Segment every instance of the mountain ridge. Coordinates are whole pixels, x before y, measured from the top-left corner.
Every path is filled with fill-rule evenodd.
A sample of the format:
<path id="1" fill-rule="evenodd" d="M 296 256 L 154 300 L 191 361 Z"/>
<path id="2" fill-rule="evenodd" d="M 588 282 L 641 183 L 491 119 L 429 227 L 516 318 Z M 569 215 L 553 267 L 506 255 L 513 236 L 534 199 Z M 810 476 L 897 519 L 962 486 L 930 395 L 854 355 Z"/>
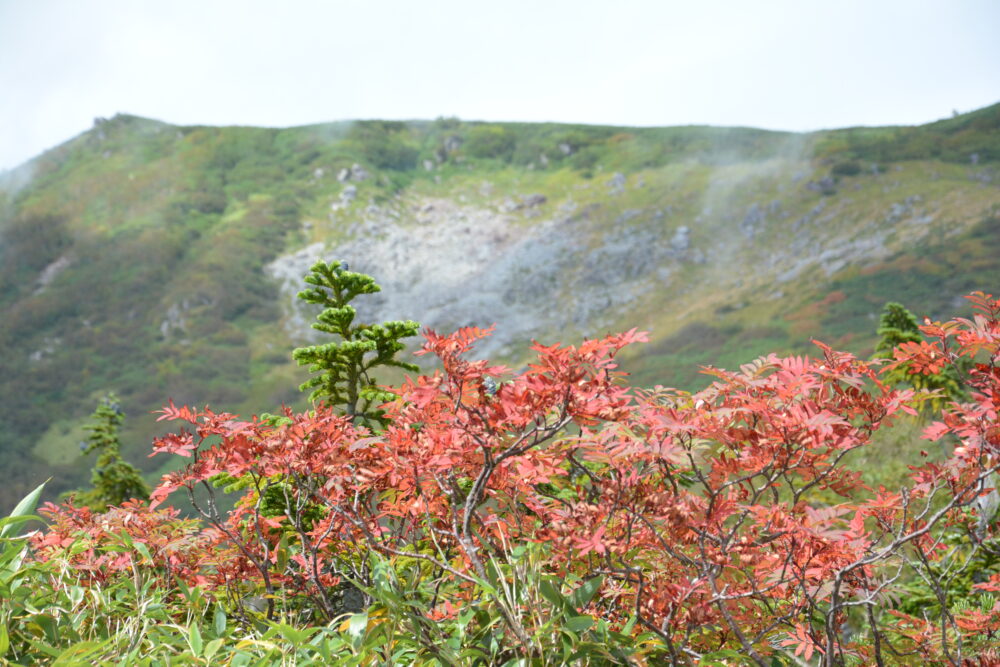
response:
<path id="1" fill-rule="evenodd" d="M 993 127 L 1000 112 L 1000 102 L 978 109 L 918 124 L 844 126 L 801 131 L 763 128 L 741 125 L 724 125 L 690 124 L 666 126 L 654 125 L 635 126 L 580 123 L 566 123 L 555 121 L 509 121 L 467 119 L 459 122 L 475 125 L 532 126 L 583 127 L 626 131 L 633 130 L 704 130 L 745 131 L 802 136 L 865 131 L 911 130 L 921 128 L 959 128 L 969 123 L 984 122 Z M 17 165 L 0 170 L 0 179 L 24 168 L 49 154 L 60 150 L 92 132 L 97 131 L 100 125 L 109 122 L 120 122 L 139 123 L 169 128 L 197 129 L 201 128 L 275 130 L 312 130 L 327 129 L 372 121 L 416 125 L 425 125 L 435 122 L 421 119 L 390 120 L 378 119 L 346 119 L 303 124 L 266 126 L 242 124 L 220 125 L 202 124 L 184 125 L 127 112 L 120 112 L 109 118 L 98 117 L 91 128 L 47 149 Z M 443 117 L 437 120 L 449 120 Z"/>

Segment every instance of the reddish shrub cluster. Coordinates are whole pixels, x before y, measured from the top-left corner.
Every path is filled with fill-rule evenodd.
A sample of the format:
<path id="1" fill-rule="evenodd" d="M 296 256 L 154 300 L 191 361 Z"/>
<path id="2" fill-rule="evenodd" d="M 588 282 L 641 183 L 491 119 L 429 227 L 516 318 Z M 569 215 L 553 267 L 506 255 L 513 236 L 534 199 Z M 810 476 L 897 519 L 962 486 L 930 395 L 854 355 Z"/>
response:
<path id="1" fill-rule="evenodd" d="M 476 340 L 490 332 L 469 328 L 446 337 L 428 331 L 424 352 L 439 356 L 444 371 L 405 382 L 385 407 L 388 427 L 371 433 L 324 407 L 280 419 L 240 421 L 232 415 L 167 406 L 161 418 L 185 422 L 193 428 L 156 441 L 154 451 L 190 457 L 190 464 L 165 478 L 153 494 L 154 507 L 179 488 L 209 490 L 198 506 L 211 527 L 200 534 L 170 511 L 127 505 L 99 517 L 72 509 L 50 509 L 55 525 L 35 542 L 42 557 L 53 555 L 76 535 L 114 542 L 122 531 L 147 545 L 155 565 L 208 587 L 257 585 L 271 595 L 306 596 L 324 617 L 337 615 L 336 589 L 343 577 L 365 583 L 368 552 L 418 561 L 443 577 L 432 618 L 453 616 L 516 544 L 546 544 L 548 571 L 604 581 L 589 609 L 620 626 L 654 633 L 671 663 L 684 664 L 727 648 L 762 666 L 778 648 L 828 664 L 891 664 L 910 657 L 961 664 L 1000 631 L 1000 606 L 956 609 L 948 596 L 949 575 L 984 549 L 995 549 L 996 520 L 982 510 L 1000 462 L 1000 300 L 975 294 L 976 317 L 923 327 L 931 342 L 900 346 L 895 363 L 929 374 L 963 359 L 971 402 L 949 405 L 926 433 L 951 449 L 944 458 L 913 467 L 913 485 L 903 490 L 871 489 L 849 464 L 851 451 L 871 445 L 873 433 L 920 401 L 917 392 L 885 385 L 875 364 L 820 345 L 821 357 L 763 358 L 734 372 L 713 370 L 714 384 L 694 395 L 670 390 L 630 391 L 615 368 L 615 353 L 645 335 L 633 331 L 576 346 L 535 346 L 538 361 L 521 374 L 464 357 Z M 899 611 L 899 587 L 918 579 L 942 604 L 938 613 L 919 616 Z M 247 490 L 234 511 L 224 517 L 214 506 L 213 481 L 221 477 Z M 132 566 L 128 554 L 77 553 L 75 561 L 113 573 Z M 515 607 L 500 608 L 512 641 L 527 645 L 530 621 Z M 1000 574 L 993 573 L 978 589 L 1000 592 Z M 181 549 L 168 535 L 183 536 Z"/>
<path id="2" fill-rule="evenodd" d="M 230 548 L 219 540 L 215 530 L 204 529 L 199 521 L 179 518 L 179 511 L 174 508 L 154 510 L 145 502 L 128 501 L 103 513 L 95 513 L 86 507 L 80 508 L 68 503 L 62 505 L 46 504 L 39 512 L 49 520 L 48 531 L 34 534 L 31 541 L 36 556 L 42 560 L 60 558 L 79 575 L 84 583 L 102 584 L 118 576 L 132 576 L 139 566 L 148 574 L 155 573 L 163 586 L 172 587 L 176 576 L 190 585 L 211 587 L 218 574 L 223 572 Z"/>

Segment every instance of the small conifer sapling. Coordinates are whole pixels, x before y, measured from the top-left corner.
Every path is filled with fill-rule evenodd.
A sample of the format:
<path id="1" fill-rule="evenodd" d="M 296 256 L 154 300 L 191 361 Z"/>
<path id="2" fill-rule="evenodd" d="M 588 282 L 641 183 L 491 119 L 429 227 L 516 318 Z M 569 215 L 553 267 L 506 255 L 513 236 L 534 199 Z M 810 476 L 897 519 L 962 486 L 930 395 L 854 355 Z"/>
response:
<path id="1" fill-rule="evenodd" d="M 379 387 L 370 372 L 377 367 L 395 367 L 410 371 L 418 371 L 418 365 L 397 360 L 396 355 L 406 347 L 400 340 L 417 335 L 419 326 L 415 321 L 389 321 L 378 324 L 355 324 L 357 310 L 349 303 L 359 295 L 379 293 L 381 289 L 372 276 L 347 270 L 347 263 L 318 261 L 304 280 L 312 286 L 300 292 L 297 297 L 306 302 L 320 305 L 323 309 L 312 326 L 316 330 L 339 337 L 335 341 L 294 349 L 293 358 L 316 375 L 300 386 L 301 391 L 312 390 L 309 400 L 322 402 L 330 407 L 339 407 L 357 423 L 370 427 L 383 424 L 382 413 L 378 407 L 395 396 Z"/>
<path id="2" fill-rule="evenodd" d="M 87 440 L 81 443 L 82 454 L 87 455 L 96 451 L 98 456 L 91 475 L 92 489 L 76 495 L 76 503 L 96 511 L 104 511 L 111 505 L 118 505 L 133 498 L 144 500 L 149 498 L 150 489 L 137 468 L 122 458 L 118 431 L 125 419 L 117 395 L 110 393 L 102 398 L 91 417 L 91 422 L 83 428 L 90 433 Z"/>
<path id="3" fill-rule="evenodd" d="M 894 359 L 897 355 L 896 349 L 902 350 L 908 346 L 919 346 L 927 344 L 916 318 L 906 307 L 896 302 L 888 302 L 884 307 L 876 334 L 881 337 L 875 348 L 874 359 Z M 926 374 L 916 372 L 910 365 L 905 363 L 888 368 L 882 377 L 893 385 L 908 385 L 916 389 L 937 391 L 940 395 L 930 400 L 927 407 L 937 408 L 944 404 L 945 400 L 963 400 L 967 398 L 959 378 L 959 372 L 965 372 L 968 368 L 957 368 L 953 365 L 945 365 L 937 372 Z M 964 360 L 960 360 L 956 363 L 965 364 Z"/>

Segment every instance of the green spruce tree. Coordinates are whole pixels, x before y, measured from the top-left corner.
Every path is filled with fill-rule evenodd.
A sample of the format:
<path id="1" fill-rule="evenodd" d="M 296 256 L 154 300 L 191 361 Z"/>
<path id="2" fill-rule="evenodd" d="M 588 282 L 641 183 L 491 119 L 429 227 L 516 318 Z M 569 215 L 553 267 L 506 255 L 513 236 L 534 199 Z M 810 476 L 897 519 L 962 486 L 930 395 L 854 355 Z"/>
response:
<path id="1" fill-rule="evenodd" d="M 139 470 L 121 457 L 118 431 L 124 420 L 124 414 L 114 393 L 110 393 L 101 399 L 89 423 L 84 429 L 89 432 L 88 439 L 81 443 L 82 454 L 87 455 L 96 451 L 98 455 L 91 476 L 92 489 L 74 494 L 76 503 L 96 511 L 105 511 L 110 505 L 119 505 L 123 502 L 134 498 L 142 500 L 148 499 L 150 491 Z"/>
<path id="2" fill-rule="evenodd" d="M 893 351 L 898 345 L 908 342 L 919 342 L 923 340 L 917 321 L 914 315 L 901 304 L 894 302 L 888 302 L 884 307 L 876 333 L 880 338 L 875 350 L 875 358 L 893 358 Z"/>
<path id="3" fill-rule="evenodd" d="M 918 343 L 924 340 L 915 316 L 901 304 L 889 301 L 884 307 L 876 333 L 881 338 L 875 347 L 874 359 L 893 359 L 895 349 L 901 344 L 914 342 Z M 949 366 L 934 374 L 928 375 L 911 373 L 909 364 L 903 364 L 885 373 L 884 379 L 893 385 L 905 384 L 917 389 L 940 390 L 941 394 L 940 398 L 930 401 L 928 407 L 934 409 L 939 407 L 944 400 L 963 400 L 965 395 L 958 377 L 958 369 Z"/>
<path id="4" fill-rule="evenodd" d="M 358 311 L 349 303 L 358 296 L 380 292 L 381 288 L 370 275 L 349 271 L 346 263 L 320 261 L 313 265 L 304 281 L 313 286 L 298 293 L 298 299 L 323 307 L 312 327 L 317 330 L 338 337 L 332 341 L 317 345 L 298 348 L 293 351 L 293 358 L 315 375 L 299 387 L 304 391 L 312 389 L 310 400 L 337 407 L 360 424 L 370 427 L 383 426 L 383 413 L 377 407 L 394 396 L 379 388 L 372 371 L 378 367 L 395 367 L 411 371 L 419 370 L 417 365 L 397 360 L 396 355 L 406 347 L 400 340 L 417 335 L 420 326 L 414 321 L 390 321 L 379 324 L 354 323 Z"/>

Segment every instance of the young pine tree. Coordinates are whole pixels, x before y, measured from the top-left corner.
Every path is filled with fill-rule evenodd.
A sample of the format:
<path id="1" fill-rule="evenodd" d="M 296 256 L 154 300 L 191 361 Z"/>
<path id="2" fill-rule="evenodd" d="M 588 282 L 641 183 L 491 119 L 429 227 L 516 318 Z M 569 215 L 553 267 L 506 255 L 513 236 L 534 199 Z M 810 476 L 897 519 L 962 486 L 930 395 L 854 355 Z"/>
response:
<path id="1" fill-rule="evenodd" d="M 91 418 L 90 424 L 83 428 L 90 433 L 87 440 L 81 443 L 82 452 L 84 456 L 96 451 L 98 455 L 91 477 L 92 489 L 76 494 L 76 503 L 96 511 L 103 511 L 112 505 L 118 505 L 133 498 L 148 499 L 150 491 L 139 470 L 121 457 L 118 430 L 124 420 L 124 414 L 114 393 L 110 393 L 102 398 Z"/>
<path id="2" fill-rule="evenodd" d="M 881 337 L 876 347 L 875 358 L 893 358 L 893 351 L 898 345 L 908 342 L 919 342 L 923 340 L 917 321 L 914 315 L 901 304 L 894 302 L 888 302 L 884 307 L 876 333 Z"/>
<path id="3" fill-rule="evenodd" d="M 306 302 L 320 305 L 323 309 L 312 326 L 316 330 L 336 336 L 337 340 L 317 345 L 298 348 L 293 351 L 293 358 L 316 375 L 299 387 L 304 391 L 313 389 L 309 399 L 342 409 L 344 414 L 352 416 L 356 423 L 371 427 L 383 425 L 382 413 L 377 407 L 394 397 L 378 387 L 371 371 L 378 367 L 395 367 L 411 371 L 419 370 L 415 364 L 399 361 L 394 357 L 406 347 L 400 340 L 418 334 L 419 325 L 412 321 L 390 321 L 379 324 L 355 323 L 356 309 L 349 303 L 358 296 L 382 291 L 370 275 L 349 271 L 346 263 L 320 261 L 313 265 L 304 281 L 313 286 L 299 293 L 297 297 Z"/>
<path id="4" fill-rule="evenodd" d="M 915 316 L 901 304 L 889 301 L 884 307 L 876 333 L 881 337 L 876 346 L 874 358 L 881 359 L 893 359 L 895 349 L 900 345 L 907 343 L 921 343 L 924 339 Z M 903 364 L 885 373 L 885 379 L 893 385 L 907 384 L 917 389 L 941 390 L 941 397 L 930 402 L 930 408 L 939 407 L 945 399 L 962 400 L 965 395 L 958 376 L 958 369 L 948 365 L 938 373 L 928 375 L 911 373 L 909 364 Z"/>

